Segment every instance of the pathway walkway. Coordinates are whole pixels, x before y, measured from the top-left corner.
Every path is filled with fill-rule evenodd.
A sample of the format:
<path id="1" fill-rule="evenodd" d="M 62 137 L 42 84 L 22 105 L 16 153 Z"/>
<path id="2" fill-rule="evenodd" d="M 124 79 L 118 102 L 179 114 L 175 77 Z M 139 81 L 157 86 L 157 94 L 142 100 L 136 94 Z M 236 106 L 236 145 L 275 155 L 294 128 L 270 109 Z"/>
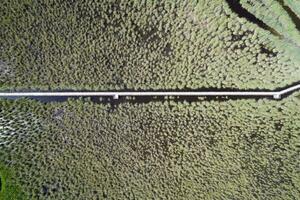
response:
<path id="1" fill-rule="evenodd" d="M 238 96 L 261 97 L 272 97 L 275 99 L 280 99 L 284 95 L 295 91 L 300 89 L 300 84 L 296 84 L 298 85 L 291 86 L 287 88 L 280 91 L 220 91 L 192 91 L 190 92 L 186 91 L 182 92 L 178 91 L 170 92 L 164 92 L 146 91 L 140 92 L 136 91 L 130 92 L 120 92 L 116 91 L 106 92 L 0 92 L 0 97 L 41 97 L 66 96 L 70 97 L 99 96 L 99 97 L 104 96 L 110 96 L 117 100 L 121 96 L 200 96 Z"/>

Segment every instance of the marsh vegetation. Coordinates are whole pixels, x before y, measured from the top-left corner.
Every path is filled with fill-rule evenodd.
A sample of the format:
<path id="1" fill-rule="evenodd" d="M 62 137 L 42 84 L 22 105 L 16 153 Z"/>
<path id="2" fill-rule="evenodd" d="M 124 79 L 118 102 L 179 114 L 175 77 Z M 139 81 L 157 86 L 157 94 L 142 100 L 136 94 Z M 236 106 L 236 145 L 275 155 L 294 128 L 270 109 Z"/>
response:
<path id="1" fill-rule="evenodd" d="M 280 101 L 265 99 L 205 99 L 199 98 L 190 100 L 161 98 L 155 99 L 121 99 L 115 104 L 109 99 L 74 99 L 59 103 L 41 99 L 44 103 L 28 99 L 8 100 L 0 99 L 0 199 L 122 199 L 260 199 L 264 200 L 283 199 L 299 199 L 300 195 L 300 133 L 300 94 L 296 93 Z M 162 0 L 105 0 L 101 1 L 51 0 L 0 0 L 0 90 L 7 90 L 192 90 L 218 88 L 265 90 L 285 87 L 299 81 L 300 67 L 300 53 L 299 26 L 300 6 L 298 0 L 263 0 L 259 1 L 207 0 L 176 1 Z"/>
<path id="2" fill-rule="evenodd" d="M 229 2 L 233 1 L 218 0 L 208 1 L 203 0 L 183 1 L 133 1 L 111 0 L 87 2 L 77 1 L 22 0 L 17 2 L 12 0 L 1 0 L 0 5 L 1 13 L 0 20 L 1 35 L 0 62 L 6 64 L 5 73 L 1 73 L 0 88 L 5 89 L 42 89 L 46 90 L 67 89 L 109 90 L 130 89 L 194 89 L 205 88 L 272 89 L 289 85 L 299 80 L 300 67 L 299 48 L 299 32 L 294 22 L 281 4 L 272 0 L 249 3 L 245 0 L 240 1 L 240 7 L 247 11 L 248 15 L 239 15 Z M 289 7 L 299 14 L 294 5 L 299 5 L 296 1 L 287 0 L 285 6 Z M 261 28 L 262 22 L 269 28 Z M 0 71 L 4 70 L 1 63 Z"/>
<path id="3" fill-rule="evenodd" d="M 2 124 L 5 130 L 15 126 L 15 134 L 10 137 L 10 143 L 1 145 L 0 161 L 17 171 L 17 179 L 31 198 L 44 199 L 106 199 L 211 199 L 293 199 L 299 197 L 299 148 L 300 102 L 297 93 L 281 101 L 261 100 L 242 100 L 183 102 L 179 103 L 173 101 L 141 103 L 121 103 L 114 107 L 109 104 L 95 104 L 88 100 L 72 100 L 67 102 L 44 104 L 27 100 L 2 100 L 0 105 L 1 117 L 12 122 Z M 31 125 L 25 126 L 20 121 L 27 121 Z M 25 129 L 28 134 L 24 137 Z M 32 115 L 36 119 L 31 121 Z"/>

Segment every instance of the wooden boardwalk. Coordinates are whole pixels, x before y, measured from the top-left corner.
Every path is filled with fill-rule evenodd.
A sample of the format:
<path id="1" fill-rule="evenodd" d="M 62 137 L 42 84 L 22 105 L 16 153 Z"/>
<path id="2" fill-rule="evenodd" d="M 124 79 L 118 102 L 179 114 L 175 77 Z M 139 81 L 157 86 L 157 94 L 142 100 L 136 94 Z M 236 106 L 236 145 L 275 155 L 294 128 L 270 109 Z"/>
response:
<path id="1" fill-rule="evenodd" d="M 186 91 L 159 92 L 153 91 L 141 91 L 143 92 L 134 91 L 130 92 L 130 91 L 126 92 L 118 91 L 104 92 L 98 91 L 100 92 L 75 92 L 77 91 L 71 92 L 0 92 L 0 97 L 45 97 L 50 96 L 48 97 L 54 96 L 81 97 L 91 96 L 100 97 L 113 97 L 115 100 L 122 96 L 194 96 L 198 97 L 213 96 L 228 96 L 263 97 L 271 97 L 275 99 L 280 99 L 284 95 L 295 91 L 300 89 L 300 84 L 286 88 L 280 91 L 220 91 L 190 91 L 192 92 Z"/>

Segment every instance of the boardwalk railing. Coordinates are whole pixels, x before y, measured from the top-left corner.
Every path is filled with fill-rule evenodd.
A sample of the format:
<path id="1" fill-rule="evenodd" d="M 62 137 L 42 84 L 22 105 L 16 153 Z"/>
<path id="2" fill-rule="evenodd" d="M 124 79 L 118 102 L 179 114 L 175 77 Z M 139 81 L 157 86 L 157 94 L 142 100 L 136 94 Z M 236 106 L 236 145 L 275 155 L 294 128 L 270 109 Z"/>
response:
<path id="1" fill-rule="evenodd" d="M 253 97 L 271 97 L 275 99 L 280 99 L 284 95 L 300 89 L 300 84 L 286 88 L 280 91 L 195 91 L 187 92 L 189 91 L 181 92 L 164 92 L 146 91 L 140 92 L 136 91 L 130 92 L 120 92 L 116 91 L 108 92 L 0 92 L 0 97 L 31 97 L 64 96 L 71 97 L 97 96 L 101 97 L 102 96 L 110 96 L 117 100 L 121 96 L 200 96 L 198 97 L 205 96 L 243 96 L 248 97 L 246 96 Z"/>

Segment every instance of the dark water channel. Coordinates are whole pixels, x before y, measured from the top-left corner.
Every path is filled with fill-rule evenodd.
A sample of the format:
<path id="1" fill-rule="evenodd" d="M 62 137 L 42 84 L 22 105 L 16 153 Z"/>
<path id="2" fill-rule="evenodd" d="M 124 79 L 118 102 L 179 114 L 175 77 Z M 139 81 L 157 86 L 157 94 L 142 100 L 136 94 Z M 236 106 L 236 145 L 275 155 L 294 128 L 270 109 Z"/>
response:
<path id="1" fill-rule="evenodd" d="M 271 32 L 273 32 L 275 31 L 261 20 L 256 17 L 256 16 L 251 13 L 241 5 L 240 0 L 226 0 L 227 3 L 231 10 L 239 16 L 239 17 L 244 18 L 262 28 L 269 31 L 272 30 Z"/>
<path id="2" fill-rule="evenodd" d="M 89 97 L 82 97 L 66 96 L 62 97 L 60 96 L 42 97 L 31 96 L 27 97 L 0 97 L 1 101 L 1 98 L 14 100 L 23 98 L 28 99 L 36 100 L 43 103 L 58 102 L 65 102 L 72 99 L 80 99 L 84 101 L 91 101 L 94 103 L 109 103 L 115 105 L 126 102 L 134 103 L 138 103 L 161 102 L 167 101 L 182 102 L 188 102 L 211 101 L 225 101 L 230 100 L 249 99 L 253 99 L 257 100 L 263 98 L 272 100 L 273 98 L 269 96 L 231 96 L 227 97 L 219 96 L 200 97 L 194 96 L 185 96 L 173 97 L 165 96 L 167 97 L 161 96 L 149 96 L 127 97 L 119 97 L 119 99 L 114 99 L 111 97 L 98 97 L 93 96 Z"/>
<path id="3" fill-rule="evenodd" d="M 238 16 L 246 19 L 251 22 L 255 24 L 259 27 L 269 31 L 274 35 L 277 36 L 282 37 L 282 35 L 273 28 L 268 25 L 264 22 L 251 13 L 241 5 L 240 0 L 225 0 L 232 11 L 236 13 Z M 283 0 L 275 0 L 273 1 L 277 1 L 287 13 L 295 25 L 295 26 L 300 32 L 300 19 L 297 15 L 293 10 L 293 9 L 286 5 Z M 251 4 L 251 1 L 249 1 L 247 2 Z"/>

